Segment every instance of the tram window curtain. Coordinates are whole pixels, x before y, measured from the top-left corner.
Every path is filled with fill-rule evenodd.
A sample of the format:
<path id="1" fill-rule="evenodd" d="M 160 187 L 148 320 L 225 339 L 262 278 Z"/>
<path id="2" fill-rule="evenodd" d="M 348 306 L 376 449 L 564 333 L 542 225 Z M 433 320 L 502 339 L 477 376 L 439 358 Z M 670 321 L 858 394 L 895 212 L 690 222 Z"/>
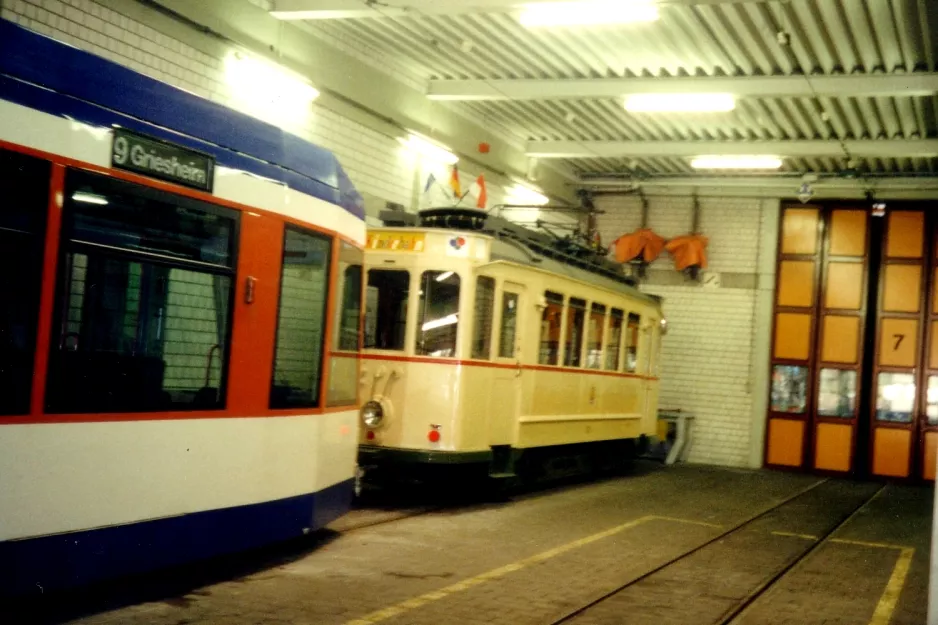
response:
<path id="1" fill-rule="evenodd" d="M 545 306 L 542 313 L 538 363 L 542 365 L 559 365 L 559 349 L 561 337 L 564 295 L 548 291 L 545 294 Z"/>
<path id="2" fill-rule="evenodd" d="M 43 247 L 51 171 L 49 162 L 0 149 L 0 263 L 5 270 L 0 271 L 0 292 L 3 300 L 0 306 L 0 415 L 19 415 L 29 413 L 34 360 L 40 289 L 42 281 Z"/>
<path id="3" fill-rule="evenodd" d="M 586 367 L 590 369 L 602 369 L 602 351 L 604 336 L 606 312 L 606 306 L 594 302 L 591 306 L 587 329 L 588 335 L 587 342 Z"/>
<path id="4" fill-rule="evenodd" d="M 335 352 L 329 359 L 330 366 L 328 380 L 327 407 L 357 404 L 358 392 L 358 352 L 361 343 L 362 277 L 363 251 L 343 241 L 340 244 L 338 264 L 338 280 L 332 342 Z"/>
<path id="5" fill-rule="evenodd" d="M 437 357 L 457 357 L 457 337 L 459 322 L 460 276 L 452 271 L 426 271 L 421 276 L 416 329 L 416 354 Z"/>
<path id="6" fill-rule="evenodd" d="M 479 276 L 477 279 L 474 312 L 472 349 L 471 358 L 489 360 L 491 355 L 491 349 L 495 296 L 495 279 L 485 276 Z"/>
<path id="7" fill-rule="evenodd" d="M 63 248 L 57 292 L 57 334 L 52 337 L 46 404 L 49 412 L 122 412 L 223 409 L 231 320 L 238 212 L 135 184 L 83 172 L 67 172 L 62 236 Z"/>
<path id="8" fill-rule="evenodd" d="M 605 358 L 605 369 L 611 371 L 618 371 L 620 367 L 620 354 L 622 343 L 622 332 L 624 320 L 624 312 L 620 309 L 613 308 L 611 311 L 607 344 Z"/>
<path id="9" fill-rule="evenodd" d="M 568 307 L 565 340 L 564 365 L 570 367 L 582 367 L 581 353 L 584 337 L 584 324 L 586 316 L 586 301 L 581 299 L 571 298 Z"/>
<path id="10" fill-rule="evenodd" d="M 305 407 L 317 407 L 319 403 L 322 355 L 328 294 L 331 251 L 331 239 L 289 225 L 285 231 L 274 367 L 270 399 L 270 408 Z"/>
<path id="11" fill-rule="evenodd" d="M 629 313 L 626 334 L 626 371 L 632 373 L 637 372 L 638 362 L 639 333 L 641 321 L 640 315 L 635 313 Z"/>

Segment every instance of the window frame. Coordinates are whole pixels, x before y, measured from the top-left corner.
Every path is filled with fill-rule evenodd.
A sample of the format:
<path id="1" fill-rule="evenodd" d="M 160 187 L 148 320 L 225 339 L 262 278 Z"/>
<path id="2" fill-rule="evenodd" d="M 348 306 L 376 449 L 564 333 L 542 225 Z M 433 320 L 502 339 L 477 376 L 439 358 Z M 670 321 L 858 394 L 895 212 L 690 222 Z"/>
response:
<path id="1" fill-rule="evenodd" d="M 465 330 L 466 322 L 461 316 L 464 304 L 465 292 L 463 287 L 465 280 L 461 272 L 457 270 L 441 269 L 424 269 L 417 275 L 411 277 L 417 281 L 417 290 L 409 295 L 408 299 L 414 298 L 416 302 L 414 313 L 414 328 L 413 341 L 408 347 L 412 349 L 415 356 L 431 358 L 452 359 L 456 360 L 462 357 L 462 348 L 460 344 Z M 457 291 L 456 314 L 457 320 L 455 324 L 456 330 L 452 342 L 453 354 L 449 356 L 434 355 L 427 353 L 421 353 L 426 350 L 421 345 L 422 334 L 429 331 L 422 329 L 421 316 L 425 313 L 421 307 L 421 300 L 425 277 L 429 274 L 438 274 L 432 281 L 438 281 L 439 275 L 450 274 L 446 279 L 453 277 L 457 279 Z M 405 345 L 406 343 L 406 327 L 405 329 Z"/>
<path id="2" fill-rule="evenodd" d="M 606 338 L 610 337 L 612 333 L 612 322 L 615 317 L 615 313 L 618 312 L 620 324 L 618 345 L 616 347 L 616 358 L 615 367 L 608 368 L 609 346 L 608 340 L 605 345 L 604 352 L 603 371 L 618 372 L 623 372 L 624 364 L 623 352 L 626 341 L 624 340 L 627 327 L 627 311 L 623 308 L 610 306 L 607 321 Z"/>
<path id="3" fill-rule="evenodd" d="M 125 414 L 195 412 L 218 412 L 227 410 L 232 342 L 238 286 L 238 268 L 243 211 L 176 192 L 150 186 L 141 180 L 113 176 L 80 167 L 66 166 L 62 184 L 63 200 L 61 210 L 61 222 L 56 255 L 56 265 L 52 321 L 45 374 L 46 386 L 42 402 L 42 413 L 51 415 L 72 414 Z M 56 407 L 52 398 L 56 390 L 52 367 L 66 335 L 61 333 L 67 322 L 70 294 L 65 289 L 71 282 L 72 258 L 76 254 L 95 255 L 99 258 L 110 258 L 129 263 L 134 262 L 184 270 L 216 276 L 226 276 L 231 281 L 227 304 L 227 314 L 218 390 L 218 404 L 211 406 L 173 404 L 165 408 L 120 409 L 107 411 L 99 409 L 77 410 L 64 404 Z M 72 203 L 69 196 L 76 177 L 89 177 L 115 189 L 122 187 L 147 200 L 188 208 L 231 219 L 229 266 L 172 257 L 168 255 L 74 239 L 74 212 L 69 209 Z"/>
<path id="4" fill-rule="evenodd" d="M 328 355 L 325 350 L 329 344 L 329 301 L 334 292 L 334 285 L 332 280 L 333 256 L 337 240 L 334 236 L 289 222 L 283 222 L 282 252 L 276 312 L 277 318 L 272 342 L 273 350 L 271 361 L 269 392 L 267 404 L 270 410 L 322 409 L 328 402 L 327 393 L 322 392 L 328 387 L 324 383 L 327 373 Z M 319 369 L 316 387 L 311 394 L 312 403 L 304 404 L 293 403 L 284 405 L 275 405 L 274 394 L 277 368 L 276 357 L 279 345 L 281 317 L 283 298 L 283 272 L 286 266 L 286 246 L 287 234 L 292 231 L 328 242 L 328 247 L 325 256 L 324 276 L 325 292 L 323 297 L 318 365 Z"/>
<path id="5" fill-rule="evenodd" d="M 489 361 L 493 360 L 493 352 L 496 352 L 495 347 L 496 326 L 495 321 L 498 287 L 498 281 L 492 276 L 481 274 L 476 276 L 472 305 L 473 318 L 470 339 L 469 359 L 476 360 Z M 483 357 L 476 355 L 476 342 L 479 338 L 480 322 L 478 311 L 478 299 L 482 280 L 491 281 L 491 304 L 489 310 L 489 329 L 486 344 L 486 353 Z"/>
<path id="6" fill-rule="evenodd" d="M 371 350 L 403 354 L 410 354 L 408 337 L 411 327 L 411 317 L 414 308 L 413 301 L 415 274 L 410 268 L 400 267 L 367 267 L 366 264 L 363 268 L 363 295 L 362 306 L 363 310 L 362 331 L 362 350 Z M 403 330 L 401 337 L 400 347 L 394 348 L 371 346 L 367 345 L 368 293 L 371 272 L 385 272 L 404 273 L 407 277 L 407 297 L 402 299 L 406 306 L 402 320 Z M 376 331 L 377 327 L 378 311 L 376 311 Z"/>
<path id="7" fill-rule="evenodd" d="M 587 321 L 589 313 L 588 300 L 571 296 L 567 298 L 564 308 L 565 312 L 564 319 L 562 343 L 564 347 L 562 358 L 562 366 L 568 368 L 581 369 L 585 369 L 585 363 L 584 352 L 586 344 L 586 332 Z M 579 346 L 574 346 L 570 341 L 570 348 L 576 347 L 577 355 L 577 364 L 570 364 L 569 356 L 573 349 L 568 351 L 567 347 L 568 339 L 568 333 L 571 328 L 571 323 L 576 324 L 575 317 L 571 320 L 570 314 L 576 314 L 574 309 L 581 310 L 583 315 L 579 330 L 579 334 L 578 338 Z M 574 302 L 582 302 L 582 306 L 578 304 L 574 304 Z"/>
<path id="8" fill-rule="evenodd" d="M 498 337 L 496 356 L 499 359 L 514 359 L 518 357 L 517 349 L 519 333 L 521 329 L 519 325 L 520 315 L 521 293 L 509 290 L 505 290 L 504 286 L 500 289 L 501 297 L 497 329 Z M 508 298 L 514 298 L 515 303 L 514 322 L 510 351 L 508 355 L 503 355 L 503 346 L 505 326 L 505 308 Z"/>
<path id="9" fill-rule="evenodd" d="M 28 273 L 25 279 L 32 290 L 25 293 L 17 293 L 16 296 L 25 295 L 32 299 L 23 306 L 29 312 L 26 330 L 25 364 L 28 368 L 28 382 L 22 385 L 20 392 L 24 393 L 23 397 L 14 396 L 14 401 L 9 410 L 0 411 L 0 423 L 5 419 L 23 417 L 31 414 L 33 389 L 37 381 L 35 374 L 38 354 L 37 343 L 41 326 L 41 314 L 42 286 L 47 276 L 45 261 L 46 238 L 49 227 L 49 198 L 53 190 L 55 163 L 49 159 L 29 154 L 5 147 L 0 147 L 0 154 L 9 156 L 12 162 L 18 159 L 37 168 L 36 174 L 44 174 L 44 186 L 35 189 L 37 204 L 34 208 L 34 213 L 28 209 L 24 214 L 28 223 L 33 216 L 34 223 L 27 225 L 26 231 L 15 227 L 0 226 L 0 240 L 6 237 L 18 240 L 13 245 L 14 250 L 21 241 L 30 255 Z M 44 168 L 44 172 L 38 172 L 39 167 Z M 32 190 L 26 189 L 26 195 L 30 194 Z M 17 383 L 15 377 L 11 381 Z"/>
<path id="10" fill-rule="evenodd" d="M 566 311 L 566 295 L 558 292 L 545 289 L 544 294 L 544 299 L 545 305 L 541 313 L 537 347 L 538 351 L 537 358 L 537 362 L 538 366 L 551 367 L 561 367 L 564 360 L 564 342 Z M 560 318 L 558 332 L 557 344 L 554 362 L 542 362 L 541 358 L 541 354 L 543 339 L 543 324 L 545 321 L 545 315 L 551 306 L 559 306 Z"/>
<path id="11" fill-rule="evenodd" d="M 593 300 L 587 302 L 587 313 L 586 320 L 583 368 L 593 371 L 604 371 L 607 335 L 607 328 L 610 317 L 610 306 L 600 302 Z M 599 346 L 598 366 L 592 367 L 589 366 L 589 354 L 592 341 L 591 322 L 595 314 L 598 314 L 597 308 L 601 309 L 602 316 L 598 331 L 600 335 Z"/>
<path id="12" fill-rule="evenodd" d="M 641 374 L 640 368 L 642 364 L 641 357 L 642 331 L 641 327 L 642 323 L 642 315 L 638 312 L 626 310 L 626 315 L 624 321 L 624 326 L 626 333 L 626 339 L 624 342 L 624 349 L 623 368 L 626 373 L 633 374 Z M 634 333 L 635 339 L 634 347 L 635 349 L 635 363 L 634 367 L 630 367 L 628 360 L 630 346 L 632 334 L 630 330 L 631 322 L 634 318 L 637 322 Z"/>

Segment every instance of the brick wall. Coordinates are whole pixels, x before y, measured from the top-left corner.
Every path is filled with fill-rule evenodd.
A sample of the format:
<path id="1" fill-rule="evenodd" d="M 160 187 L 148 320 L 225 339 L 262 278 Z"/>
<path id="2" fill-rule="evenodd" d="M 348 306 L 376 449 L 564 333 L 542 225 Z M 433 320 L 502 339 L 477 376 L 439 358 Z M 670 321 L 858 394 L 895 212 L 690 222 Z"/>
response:
<path id="1" fill-rule="evenodd" d="M 759 372 L 767 365 L 768 354 L 761 354 L 760 333 L 770 332 L 757 312 L 760 301 L 771 294 L 771 274 L 759 279 L 766 252 L 760 248 L 767 232 L 774 228 L 778 202 L 754 199 L 700 197 L 700 231 L 709 238 L 709 270 L 721 275 L 723 286 L 714 289 L 687 281 L 675 271 L 667 251 L 650 268 L 642 289 L 662 296 L 670 330 L 663 342 L 660 408 L 679 409 L 695 414 L 693 443 L 689 451 L 689 461 L 736 466 L 754 465 L 761 456 L 761 399 L 767 392 Z M 648 227 L 666 238 L 688 233 L 692 229 L 693 198 L 686 196 L 649 196 Z M 621 235 L 639 228 L 641 223 L 641 200 L 634 196 L 600 196 L 596 206 L 605 212 L 597 222 L 606 245 Z"/>

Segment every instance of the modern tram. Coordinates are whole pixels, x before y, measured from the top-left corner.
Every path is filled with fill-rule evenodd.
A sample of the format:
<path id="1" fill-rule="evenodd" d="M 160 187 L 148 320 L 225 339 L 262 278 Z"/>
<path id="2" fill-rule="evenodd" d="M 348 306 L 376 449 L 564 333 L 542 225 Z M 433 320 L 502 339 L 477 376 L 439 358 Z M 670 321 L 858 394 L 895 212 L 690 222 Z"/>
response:
<path id="1" fill-rule="evenodd" d="M 359 418 L 357 391 L 362 260 L 365 234 L 362 201 L 332 154 L 272 126 L 4 21 L 0 25 L 0 316 L 0 594 L 34 594 L 173 565 L 301 536 L 347 512 L 353 495 Z"/>
<path id="2" fill-rule="evenodd" d="M 474 210 L 432 209 L 413 215 L 390 211 L 381 214 L 385 227 L 369 229 L 365 252 L 365 324 L 361 374 L 362 422 L 359 457 L 364 482 L 446 476 L 458 472 L 506 479 L 508 483 L 614 465 L 634 455 L 645 440 L 656 432 L 661 337 L 666 327 L 660 298 L 637 290 L 618 264 L 607 261 L 591 250 Z"/>

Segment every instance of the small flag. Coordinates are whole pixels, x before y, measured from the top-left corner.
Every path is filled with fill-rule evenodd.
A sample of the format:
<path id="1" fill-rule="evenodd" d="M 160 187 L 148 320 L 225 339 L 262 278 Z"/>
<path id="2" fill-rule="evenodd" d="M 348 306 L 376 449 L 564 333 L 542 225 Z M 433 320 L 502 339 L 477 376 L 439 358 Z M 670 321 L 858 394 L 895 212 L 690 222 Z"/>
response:
<path id="1" fill-rule="evenodd" d="M 458 170 L 456 165 L 453 165 L 452 172 L 449 184 L 453 191 L 456 198 L 458 199 L 462 196 Z"/>
<path id="2" fill-rule="evenodd" d="M 482 209 L 486 209 L 487 199 L 487 191 L 484 176 L 483 174 L 480 174 L 476 181 L 476 183 L 479 187 L 477 199 L 477 208 Z"/>
<path id="3" fill-rule="evenodd" d="M 424 190 L 424 193 L 427 193 L 436 181 L 434 174 L 431 173 L 428 177 Z"/>

